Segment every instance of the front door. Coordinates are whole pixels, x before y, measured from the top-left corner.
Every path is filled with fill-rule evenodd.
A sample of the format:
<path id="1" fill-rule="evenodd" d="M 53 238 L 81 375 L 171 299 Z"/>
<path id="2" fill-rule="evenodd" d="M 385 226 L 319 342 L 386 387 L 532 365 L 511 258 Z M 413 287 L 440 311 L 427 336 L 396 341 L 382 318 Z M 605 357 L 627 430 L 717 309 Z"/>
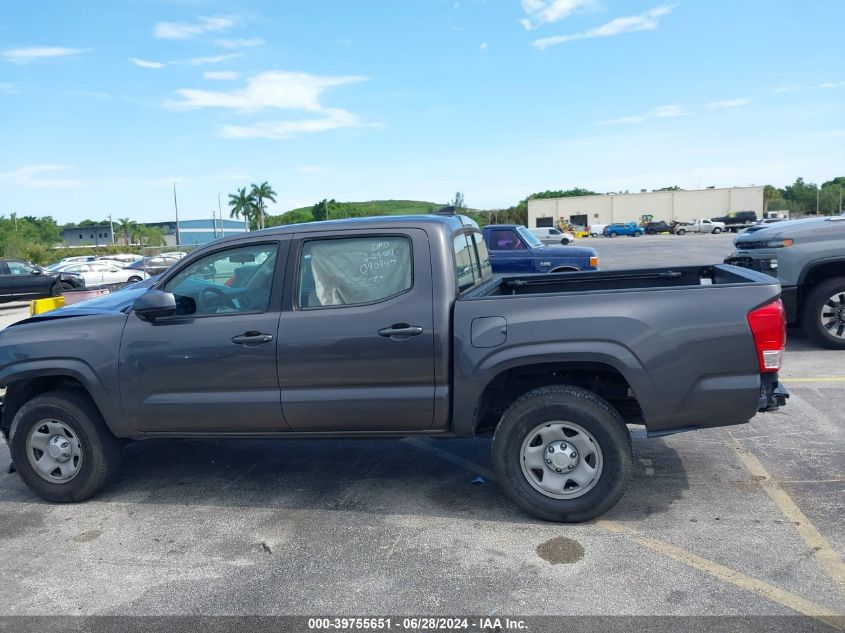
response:
<path id="1" fill-rule="evenodd" d="M 285 308 L 279 330 L 278 357 L 282 404 L 286 420 L 294 431 L 404 431 L 428 429 L 433 423 L 434 387 L 434 345 L 431 266 L 428 236 L 422 229 L 354 231 L 348 229 L 296 235 L 289 259 L 295 281 L 285 299 Z"/>
<path id="2" fill-rule="evenodd" d="M 7 260 L 7 264 L 10 274 L 10 279 L 14 296 L 20 299 L 27 299 L 50 296 L 52 286 L 56 283 L 56 279 L 52 276 L 43 274 L 41 270 L 36 268 L 29 263 L 19 260 Z"/>
<path id="3" fill-rule="evenodd" d="M 489 234 L 488 249 L 493 272 L 512 273 L 516 274 L 534 272 L 534 260 L 533 255 L 525 242 L 513 228 L 504 228 L 502 229 L 492 229 Z"/>
<path id="4" fill-rule="evenodd" d="M 228 246 L 188 263 L 166 279 L 160 289 L 174 294 L 178 306 L 177 315 L 149 322 L 129 313 L 123 335 L 120 353 L 120 387 L 125 416 L 131 428 L 145 432 L 201 432 L 244 433 L 288 430 L 282 413 L 276 366 L 276 339 L 280 315 L 282 275 L 287 241 Z"/>

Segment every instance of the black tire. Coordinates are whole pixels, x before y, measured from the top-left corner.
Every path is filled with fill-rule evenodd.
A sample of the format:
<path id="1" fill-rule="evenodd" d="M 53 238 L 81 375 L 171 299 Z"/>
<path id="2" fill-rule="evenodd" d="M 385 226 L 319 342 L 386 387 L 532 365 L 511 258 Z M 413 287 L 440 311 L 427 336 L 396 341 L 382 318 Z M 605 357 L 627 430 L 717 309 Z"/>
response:
<path id="1" fill-rule="evenodd" d="M 657 231 L 650 229 L 648 231 L 647 229 L 647 234 L 650 235 L 655 235 Z"/>
<path id="2" fill-rule="evenodd" d="M 684 235 L 686 232 L 686 230 L 684 229 L 678 229 L 676 232 L 677 235 Z"/>
<path id="3" fill-rule="evenodd" d="M 636 231 L 633 233 L 633 237 L 639 237 L 643 235 L 644 234 L 640 231 Z"/>
<path id="4" fill-rule="evenodd" d="M 62 503 L 83 501 L 97 494 L 116 476 L 122 461 L 121 442 L 111 434 L 100 414 L 88 395 L 78 390 L 62 389 L 39 395 L 25 403 L 18 411 L 13 420 L 10 431 L 10 449 L 15 468 L 26 486 L 35 494 L 49 501 Z M 69 481 L 56 483 L 44 479 L 30 462 L 27 453 L 27 439 L 34 428 L 47 419 L 56 420 L 70 428 L 77 437 L 82 451 L 82 458 L 78 473 Z"/>
<path id="5" fill-rule="evenodd" d="M 812 287 L 803 300 L 801 319 L 802 328 L 807 337 L 819 345 L 831 349 L 845 349 L 845 338 L 841 338 L 832 333 L 822 325 L 821 318 L 823 309 L 827 306 L 828 300 L 835 295 L 842 294 L 845 300 L 845 277 L 836 277 L 822 282 Z M 834 314 L 837 308 L 833 308 Z M 845 327 L 842 332 L 845 334 Z"/>
<path id="6" fill-rule="evenodd" d="M 58 282 L 54 284 L 53 285 L 50 290 L 50 297 L 57 297 L 61 295 L 62 291 L 62 283 Z"/>
<path id="7" fill-rule="evenodd" d="M 607 235 L 612 238 L 616 238 L 618 234 L 615 232 L 611 232 Z"/>
<path id="8" fill-rule="evenodd" d="M 561 240 L 561 244 L 564 245 L 568 245 L 570 242 L 571 241 L 567 238 L 562 238 Z"/>
<path id="9" fill-rule="evenodd" d="M 74 286 L 68 282 L 60 282 L 61 290 L 62 292 L 66 292 L 74 290 Z"/>
<path id="10" fill-rule="evenodd" d="M 128 283 L 133 284 L 142 281 L 142 278 L 138 276 L 133 276 L 128 279 Z"/>
<path id="11" fill-rule="evenodd" d="M 722 229 L 718 227 L 715 227 L 712 232 L 714 234 L 720 234 L 722 231 Z"/>
<path id="12" fill-rule="evenodd" d="M 621 416 L 607 401 L 595 394 L 582 388 L 563 385 L 555 385 L 535 389 L 518 398 L 505 412 L 495 432 L 493 442 L 493 464 L 500 483 L 509 498 L 528 513 L 543 520 L 568 523 L 588 521 L 607 512 L 621 499 L 627 487 L 632 465 L 632 450 L 629 432 Z M 595 486 L 580 496 L 569 499 L 557 499 L 545 495 L 531 485 L 522 470 L 522 442 L 538 425 L 557 420 L 574 422 L 592 434 L 602 451 L 603 467 Z"/>

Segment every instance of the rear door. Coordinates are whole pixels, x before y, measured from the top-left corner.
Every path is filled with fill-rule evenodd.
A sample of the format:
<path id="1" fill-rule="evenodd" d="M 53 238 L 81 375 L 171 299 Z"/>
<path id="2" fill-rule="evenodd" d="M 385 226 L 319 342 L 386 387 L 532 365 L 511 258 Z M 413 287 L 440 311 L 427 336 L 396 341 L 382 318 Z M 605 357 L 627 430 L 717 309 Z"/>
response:
<path id="1" fill-rule="evenodd" d="M 410 228 L 397 230 L 325 231 L 296 235 L 289 260 L 290 278 L 278 338 L 278 369 L 284 415 L 293 431 L 406 431 L 427 429 L 432 425 L 435 390 L 431 260 L 427 234 L 421 229 Z"/>
<path id="2" fill-rule="evenodd" d="M 0 261 L 0 299 L 9 300 L 13 299 L 13 289 L 12 278 L 6 261 Z"/>

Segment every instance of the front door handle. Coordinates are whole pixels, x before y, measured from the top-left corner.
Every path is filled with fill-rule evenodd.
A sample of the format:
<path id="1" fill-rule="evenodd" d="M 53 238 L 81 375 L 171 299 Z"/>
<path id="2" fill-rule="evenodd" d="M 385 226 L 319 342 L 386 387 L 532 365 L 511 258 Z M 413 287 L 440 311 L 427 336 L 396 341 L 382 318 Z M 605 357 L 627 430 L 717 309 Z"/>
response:
<path id="1" fill-rule="evenodd" d="M 250 347 L 268 343 L 273 340 L 273 335 L 262 333 L 255 331 L 250 331 L 240 335 L 236 336 L 231 339 L 233 343 Z"/>
<path id="2" fill-rule="evenodd" d="M 394 340 L 403 340 L 412 336 L 416 336 L 423 333 L 423 328 L 418 326 L 412 326 L 406 323 L 398 323 L 379 330 L 378 334 L 383 337 L 388 337 Z"/>

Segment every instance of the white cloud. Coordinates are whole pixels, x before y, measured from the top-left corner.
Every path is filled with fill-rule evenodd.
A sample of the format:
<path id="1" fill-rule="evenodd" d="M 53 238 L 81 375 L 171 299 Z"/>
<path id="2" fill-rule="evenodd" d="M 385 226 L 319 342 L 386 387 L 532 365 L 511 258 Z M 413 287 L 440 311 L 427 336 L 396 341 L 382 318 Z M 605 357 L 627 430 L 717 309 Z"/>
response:
<path id="1" fill-rule="evenodd" d="M 242 57 L 244 54 L 224 54 L 226 55 L 205 56 L 195 57 L 184 60 L 180 62 L 172 62 L 175 63 L 182 63 L 196 66 L 212 64 L 216 64 L 227 60 Z"/>
<path id="2" fill-rule="evenodd" d="M 486 50 L 488 47 L 488 43 L 486 42 L 484 42 L 480 44 L 480 50 Z"/>
<path id="3" fill-rule="evenodd" d="M 239 73 L 232 71 L 205 71 L 203 74 L 203 78 L 209 80 L 235 80 L 239 78 Z"/>
<path id="4" fill-rule="evenodd" d="M 576 11 L 592 7 L 597 4 L 595 0 L 522 0 L 521 5 L 527 16 L 519 22 L 527 31 L 549 23 L 553 23 L 564 19 Z"/>
<path id="5" fill-rule="evenodd" d="M 28 47 L 26 48 L 8 49 L 0 53 L 0 58 L 5 61 L 18 64 L 24 64 L 39 60 L 46 59 L 66 57 L 79 55 L 87 52 L 91 49 L 66 48 L 62 47 Z"/>
<path id="6" fill-rule="evenodd" d="M 751 99 L 747 98 L 738 98 L 738 99 L 718 101 L 710 102 L 707 107 L 712 110 L 721 110 L 741 107 L 750 103 Z"/>
<path id="7" fill-rule="evenodd" d="M 841 81 L 837 82 L 827 82 L 820 85 L 821 88 L 830 89 L 834 88 L 845 87 L 845 81 Z"/>
<path id="8" fill-rule="evenodd" d="M 137 58 L 129 58 L 129 61 L 139 67 L 153 69 L 159 69 L 165 67 L 167 63 L 160 62 L 150 61 Z"/>
<path id="9" fill-rule="evenodd" d="M 243 48 L 247 48 L 261 46 L 265 44 L 265 41 L 261 38 L 250 38 L 248 39 L 219 39 L 214 42 L 217 46 L 228 49 Z"/>
<path id="10" fill-rule="evenodd" d="M 630 124 L 636 124 L 643 123 L 647 118 L 643 116 L 627 116 L 618 118 L 600 121 L 595 124 L 604 126 L 607 125 Z"/>
<path id="11" fill-rule="evenodd" d="M 226 138 L 241 139 L 250 138 L 287 139 L 299 134 L 322 132 L 340 128 L 361 127 L 362 125 L 355 114 L 342 109 L 334 108 L 325 108 L 320 117 L 302 119 L 260 122 L 249 126 L 226 125 L 221 129 L 221 136 Z"/>
<path id="12" fill-rule="evenodd" d="M 541 38 L 532 42 L 533 46 L 541 50 L 550 46 L 572 41 L 601 37 L 609 37 L 627 33 L 657 29 L 659 25 L 659 19 L 668 14 L 678 5 L 670 4 L 656 7 L 640 15 L 617 18 L 601 26 L 579 33 Z"/>
<path id="13" fill-rule="evenodd" d="M 0 94 L 4 94 L 8 95 L 13 94 L 18 94 L 19 92 L 14 84 L 6 82 L 2 82 L 0 85 Z"/>
<path id="14" fill-rule="evenodd" d="M 689 113 L 685 111 L 683 107 L 679 105 L 665 105 L 654 108 L 653 115 L 658 118 L 672 118 L 689 115 Z"/>
<path id="15" fill-rule="evenodd" d="M 231 109 L 246 112 L 256 112 L 267 109 L 290 109 L 316 112 L 322 110 L 318 97 L 326 88 L 365 81 L 367 77 L 355 76 L 321 76 L 300 72 L 268 71 L 250 78 L 243 89 L 228 92 L 193 89 L 181 89 L 176 92 L 182 99 L 166 103 L 169 108 L 180 110 L 211 107 Z"/>
<path id="16" fill-rule="evenodd" d="M 19 186 L 37 188 L 78 188 L 86 185 L 78 179 L 41 177 L 42 175 L 68 171 L 73 169 L 69 166 L 60 164 L 36 164 L 22 167 L 12 171 L 0 173 L 0 182 L 7 182 Z"/>
<path id="17" fill-rule="evenodd" d="M 212 16 L 210 17 L 200 17 L 197 21 L 192 23 L 186 22 L 161 22 L 155 25 L 153 32 L 153 36 L 158 39 L 189 39 L 205 33 L 221 31 L 229 28 L 235 25 L 236 19 L 231 16 Z"/>

